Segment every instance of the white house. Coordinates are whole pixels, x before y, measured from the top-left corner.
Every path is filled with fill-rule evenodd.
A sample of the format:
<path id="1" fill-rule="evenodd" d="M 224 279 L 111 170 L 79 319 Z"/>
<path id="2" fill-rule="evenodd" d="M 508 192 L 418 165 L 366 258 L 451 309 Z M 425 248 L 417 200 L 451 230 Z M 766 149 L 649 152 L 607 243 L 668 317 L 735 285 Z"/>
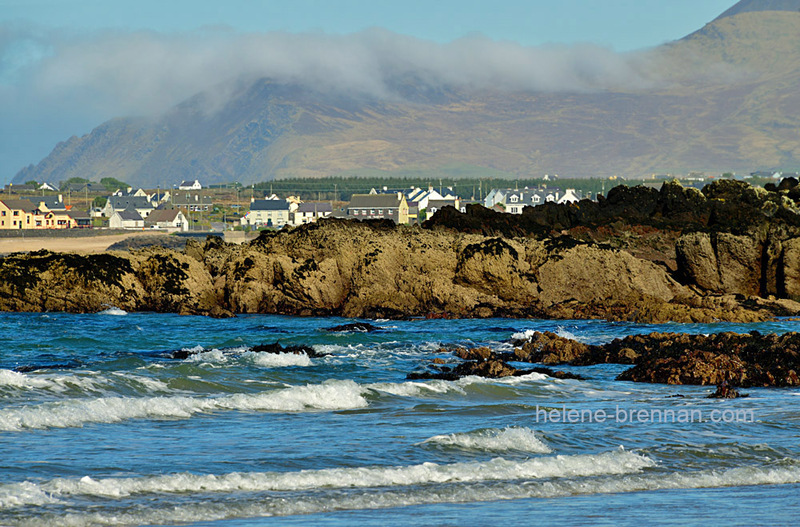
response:
<path id="1" fill-rule="evenodd" d="M 179 209 L 157 209 L 148 216 L 145 222 L 145 226 L 151 228 L 168 230 L 173 231 L 189 231 L 189 222 L 184 213 Z"/>
<path id="2" fill-rule="evenodd" d="M 261 227 L 263 226 L 280 228 L 290 223 L 290 212 L 294 212 L 291 205 L 287 200 L 276 200 L 266 199 L 264 200 L 254 200 L 251 202 L 250 211 L 240 219 L 241 226 Z"/>
<path id="3" fill-rule="evenodd" d="M 197 178 L 194 182 L 186 181 L 182 181 L 178 188 L 181 190 L 201 190 L 202 186 Z"/>
<path id="4" fill-rule="evenodd" d="M 109 219 L 109 227 L 113 229 L 144 229 L 144 220 L 140 214 L 133 208 L 114 212 Z"/>
<path id="5" fill-rule="evenodd" d="M 306 203 L 300 203 L 296 210 L 291 215 L 291 221 L 292 225 L 296 226 L 314 222 L 318 219 L 330 216 L 332 212 L 332 207 L 330 203 L 314 202 L 310 202 Z"/>
<path id="6" fill-rule="evenodd" d="M 136 210 L 142 218 L 146 218 L 154 209 L 154 206 L 146 196 L 110 196 L 107 201 L 103 211 L 103 215 L 110 218 L 116 212 L 128 209 Z"/>
<path id="7" fill-rule="evenodd" d="M 581 198 L 578 194 L 574 189 L 567 189 L 564 194 L 564 195 L 559 198 L 557 202 L 558 204 L 571 203 L 579 202 Z"/>

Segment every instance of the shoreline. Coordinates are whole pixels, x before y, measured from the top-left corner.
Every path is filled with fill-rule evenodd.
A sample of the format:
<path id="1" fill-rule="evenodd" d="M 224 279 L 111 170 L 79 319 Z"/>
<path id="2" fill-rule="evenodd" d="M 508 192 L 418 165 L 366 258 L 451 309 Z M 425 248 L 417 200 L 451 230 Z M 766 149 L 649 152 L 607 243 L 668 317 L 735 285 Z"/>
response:
<path id="1" fill-rule="evenodd" d="M 0 257 L 15 253 L 22 253 L 43 250 L 60 253 L 65 252 L 73 252 L 81 254 L 95 254 L 104 252 L 112 245 L 121 241 L 134 237 L 153 234 L 152 232 L 142 231 L 133 231 L 125 234 L 110 234 L 88 235 L 76 237 L 52 236 L 36 236 L 0 237 Z"/>

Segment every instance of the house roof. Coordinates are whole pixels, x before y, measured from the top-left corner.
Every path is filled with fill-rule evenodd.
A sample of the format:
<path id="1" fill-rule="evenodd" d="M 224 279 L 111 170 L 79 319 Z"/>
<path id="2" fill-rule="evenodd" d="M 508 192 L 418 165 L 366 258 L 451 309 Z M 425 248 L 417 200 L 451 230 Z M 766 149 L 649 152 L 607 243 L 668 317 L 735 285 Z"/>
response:
<path id="1" fill-rule="evenodd" d="M 373 208 L 377 207 L 382 208 L 390 208 L 399 207 L 400 201 L 396 193 L 392 194 L 356 194 L 352 195 L 349 207 L 352 208 Z"/>
<path id="2" fill-rule="evenodd" d="M 136 209 L 152 209 L 154 208 L 151 202 L 146 197 L 136 196 L 111 196 L 109 199 L 109 203 L 114 210 L 123 210 L 132 207 Z"/>
<path id="3" fill-rule="evenodd" d="M 66 214 L 70 217 L 76 220 L 90 220 L 91 218 L 87 211 L 77 210 L 72 209 L 67 211 L 66 210 Z"/>
<path id="4" fill-rule="evenodd" d="M 451 206 L 456 207 L 456 199 L 440 199 L 434 200 L 432 199 L 428 201 L 428 208 L 441 208 L 445 206 Z"/>
<path id="5" fill-rule="evenodd" d="M 174 221 L 179 213 L 181 212 L 180 209 L 157 209 L 148 215 L 147 219 L 147 223 L 152 224 L 163 222 L 170 222 Z"/>
<path id="6" fill-rule="evenodd" d="M 50 210 L 66 210 L 66 206 L 63 202 L 59 200 L 57 196 L 40 196 L 36 197 L 30 197 L 25 199 L 29 201 L 35 206 L 38 207 L 40 203 L 44 202 L 45 206 Z"/>
<path id="7" fill-rule="evenodd" d="M 33 212 L 37 210 L 37 206 L 32 204 L 31 201 L 24 199 L 19 200 L 13 199 L 5 199 L 1 200 L 5 205 L 5 206 L 12 210 L 21 210 L 25 212 Z"/>
<path id="8" fill-rule="evenodd" d="M 301 203 L 298 208 L 297 212 L 304 213 L 319 213 L 332 212 L 332 207 L 330 203 L 316 202 L 309 203 Z"/>
<path id="9" fill-rule="evenodd" d="M 127 221 L 142 221 L 143 219 L 139 213 L 134 209 L 127 209 L 120 211 L 116 211 L 115 214 L 119 214 L 121 219 Z"/>
<path id="10" fill-rule="evenodd" d="M 250 208 L 251 211 L 283 211 L 281 210 L 289 211 L 289 202 L 285 200 L 256 200 L 251 203 Z"/>

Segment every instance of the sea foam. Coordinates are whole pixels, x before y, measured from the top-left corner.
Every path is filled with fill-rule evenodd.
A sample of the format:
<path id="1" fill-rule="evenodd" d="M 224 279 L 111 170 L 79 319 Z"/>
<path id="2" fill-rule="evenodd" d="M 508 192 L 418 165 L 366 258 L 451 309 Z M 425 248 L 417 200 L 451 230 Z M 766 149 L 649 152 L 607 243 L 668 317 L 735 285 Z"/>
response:
<path id="1" fill-rule="evenodd" d="M 180 474 L 133 478 L 114 478 L 94 479 L 87 476 L 80 479 L 57 479 L 40 485 L 40 489 L 54 496 L 82 495 L 118 498 L 137 494 L 186 493 L 200 492 L 209 493 L 283 491 L 296 491 L 323 488 L 364 488 L 449 483 L 465 483 L 508 480 L 530 480 L 546 478 L 579 477 L 634 473 L 655 464 L 650 458 L 621 449 L 594 455 L 557 456 L 517 461 L 496 458 L 489 461 L 446 464 L 426 463 L 404 466 L 340 468 L 281 473 L 232 473 L 221 475 Z"/>
<path id="2" fill-rule="evenodd" d="M 351 409 L 364 407 L 368 404 L 362 393 L 363 389 L 353 381 L 331 381 L 318 385 L 296 386 L 270 392 L 251 394 L 235 394 L 212 398 L 172 397 L 104 397 L 89 399 L 75 399 L 26 407 L 0 410 L 0 431 L 19 431 L 30 429 L 80 427 L 89 423 L 114 423 L 132 419 L 185 419 L 199 413 L 228 410 L 292 412 Z"/>
<path id="3" fill-rule="evenodd" d="M 308 514 L 334 510 L 362 510 L 444 503 L 468 503 L 516 499 L 544 498 L 613 493 L 755 485 L 767 485 L 800 483 L 800 466 L 770 467 L 744 467 L 722 471 L 709 470 L 694 472 L 667 473 L 641 472 L 653 464 L 648 458 L 629 453 L 617 452 L 618 461 L 628 465 L 611 474 L 588 477 L 580 471 L 557 478 L 524 482 L 504 481 L 479 485 L 469 484 L 479 479 L 457 480 L 435 489 L 408 483 L 403 486 L 388 489 L 384 487 L 375 492 L 365 489 L 352 493 L 335 491 L 347 486 L 351 475 L 340 481 L 335 479 L 338 471 L 380 470 L 389 475 L 392 469 L 400 469 L 401 473 L 377 479 L 392 482 L 402 474 L 402 467 L 362 469 L 335 469 L 331 471 L 306 471 L 309 480 L 305 486 L 291 485 L 296 490 L 313 488 L 307 485 L 318 485 L 314 492 L 293 496 L 289 500 L 283 495 L 256 494 L 249 500 L 239 494 L 234 503 L 222 496 L 219 500 L 200 499 L 177 505 L 169 501 L 160 504 L 154 502 L 144 510 L 128 511 L 78 513 L 62 511 L 51 513 L 38 513 L 28 521 L 17 521 L 18 525 L 39 525 L 45 522 L 49 525 L 127 525 L 205 522 L 221 519 Z M 246 491 L 291 490 L 280 486 L 276 476 L 291 479 L 301 472 L 282 475 L 262 473 L 258 474 L 196 475 L 186 474 L 124 479 L 108 479 L 54 480 L 40 484 L 39 495 L 67 496 L 77 494 L 109 498 L 123 497 L 132 493 L 221 493 Z M 12 493 L 22 486 L 33 483 L 3 485 L 0 492 Z M 595 456 L 559 456 L 551 459 L 582 457 L 585 464 L 606 453 Z M 320 483 L 325 480 L 332 481 L 332 493 Z M 482 464 L 460 464 L 462 469 L 473 469 Z M 417 466 L 403 468 L 410 471 Z"/>
<path id="4" fill-rule="evenodd" d="M 113 306 L 97 313 L 98 315 L 102 315 L 121 316 L 128 315 L 128 312 Z"/>
<path id="5" fill-rule="evenodd" d="M 534 453 L 550 453 L 551 449 L 537 438 L 533 430 L 523 427 L 510 427 L 503 429 L 488 429 L 469 432 L 434 436 L 418 444 L 427 445 L 442 446 L 467 450 L 496 452 L 515 451 Z"/>

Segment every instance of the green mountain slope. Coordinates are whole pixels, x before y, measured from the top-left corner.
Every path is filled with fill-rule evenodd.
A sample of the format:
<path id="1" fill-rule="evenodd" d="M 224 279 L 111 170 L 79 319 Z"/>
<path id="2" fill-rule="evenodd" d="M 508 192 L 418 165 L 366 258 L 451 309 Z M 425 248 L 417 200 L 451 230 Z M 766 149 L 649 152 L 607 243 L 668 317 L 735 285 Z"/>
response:
<path id="1" fill-rule="evenodd" d="M 199 178 L 205 183 L 236 181 L 247 183 L 282 177 L 317 177 L 341 174 L 415 171 L 475 175 L 487 172 L 536 176 L 556 173 L 563 176 L 638 176 L 653 173 L 681 173 L 691 170 L 744 172 L 768 167 L 800 168 L 800 45 L 800 12 L 747 11 L 718 19 L 685 38 L 656 49 L 640 58 L 640 69 L 655 81 L 650 88 L 582 93 L 516 93 L 431 87 L 411 78 L 395 86 L 405 97 L 386 100 L 332 94 L 263 80 L 240 86 L 224 106 L 213 105 L 208 96 L 200 94 L 156 120 L 118 119 L 105 123 L 86 136 L 61 143 L 41 162 L 18 173 L 16 183 L 32 179 L 56 181 L 76 176 L 97 180 L 110 176 L 141 186 L 171 185 L 182 179 Z"/>

